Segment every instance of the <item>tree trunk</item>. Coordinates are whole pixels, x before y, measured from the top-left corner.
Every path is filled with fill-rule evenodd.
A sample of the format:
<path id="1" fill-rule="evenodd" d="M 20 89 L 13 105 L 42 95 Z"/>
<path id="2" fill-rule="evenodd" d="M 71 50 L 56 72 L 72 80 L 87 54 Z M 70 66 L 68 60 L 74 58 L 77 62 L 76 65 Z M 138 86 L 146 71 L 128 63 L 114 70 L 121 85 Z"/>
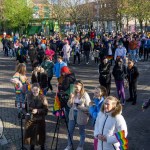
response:
<path id="1" fill-rule="evenodd" d="M 116 32 L 118 32 L 118 21 L 116 19 Z"/>
<path id="2" fill-rule="evenodd" d="M 127 34 L 129 30 L 129 19 L 130 18 L 126 17 L 127 23 Z"/>
<path id="3" fill-rule="evenodd" d="M 137 29 L 137 23 L 135 18 L 135 33 Z"/>
<path id="4" fill-rule="evenodd" d="M 145 31 L 147 35 L 147 28 L 148 24 L 146 19 L 145 26 Z"/>
<path id="5" fill-rule="evenodd" d="M 139 20 L 140 28 L 141 32 L 143 32 L 143 20 Z"/>

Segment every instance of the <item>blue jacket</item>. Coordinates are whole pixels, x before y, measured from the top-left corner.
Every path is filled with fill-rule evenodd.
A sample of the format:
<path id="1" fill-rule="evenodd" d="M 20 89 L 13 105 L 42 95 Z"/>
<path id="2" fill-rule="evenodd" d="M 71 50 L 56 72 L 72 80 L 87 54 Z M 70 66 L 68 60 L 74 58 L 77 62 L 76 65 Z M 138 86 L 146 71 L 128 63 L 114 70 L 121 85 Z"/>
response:
<path id="1" fill-rule="evenodd" d="M 144 48 L 150 48 L 150 39 L 148 39 L 145 41 Z"/>
<path id="2" fill-rule="evenodd" d="M 57 62 L 54 66 L 54 70 L 53 70 L 56 77 L 59 78 L 61 75 L 61 68 L 65 66 L 66 66 L 68 65 L 64 62 L 60 62 L 62 63 Z"/>
<path id="3" fill-rule="evenodd" d="M 99 112 L 100 112 L 102 104 L 103 104 L 104 98 L 105 97 L 100 98 L 102 99 L 94 98 L 93 102 L 94 100 L 95 105 L 89 107 L 89 112 L 92 118 L 92 125 L 94 125 Z"/>

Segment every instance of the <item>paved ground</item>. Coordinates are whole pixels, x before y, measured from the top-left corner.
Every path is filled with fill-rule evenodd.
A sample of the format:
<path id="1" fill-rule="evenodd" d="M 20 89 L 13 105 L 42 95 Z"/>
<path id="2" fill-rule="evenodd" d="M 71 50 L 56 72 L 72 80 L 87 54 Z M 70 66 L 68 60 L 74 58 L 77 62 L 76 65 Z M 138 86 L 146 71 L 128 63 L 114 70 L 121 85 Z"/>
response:
<path id="1" fill-rule="evenodd" d="M 128 127 L 129 150 L 149 150 L 150 144 L 149 140 L 150 126 L 150 118 L 149 116 L 150 112 L 150 108 L 143 112 L 141 108 L 142 103 L 145 99 L 150 98 L 150 80 L 149 82 L 150 74 L 150 62 L 140 62 L 136 65 L 138 65 L 140 73 L 138 88 L 138 102 L 136 106 L 133 106 L 129 103 L 126 104 L 123 110 L 123 114 L 127 123 Z M 0 116 L 4 122 L 4 135 L 6 138 L 8 143 L 0 146 L 0 150 L 4 149 L 5 150 L 16 150 L 20 149 L 21 140 L 20 131 L 20 123 L 17 117 L 17 112 L 14 106 L 15 98 L 13 87 L 9 81 L 14 73 L 15 67 L 15 61 L 12 59 L 3 56 L 2 50 L 0 53 Z M 98 67 L 92 63 L 87 66 L 83 65 L 77 66 L 79 65 L 71 66 L 72 70 L 76 73 L 77 78 L 83 80 L 87 90 L 92 98 L 92 93 L 96 85 L 99 85 L 98 80 Z M 46 150 L 50 150 L 51 144 L 56 122 L 56 118 L 52 114 L 52 107 L 54 99 L 54 94 L 48 94 L 49 108 L 49 113 L 46 119 L 47 125 L 47 135 Z M 66 134 L 67 132 L 63 119 L 60 126 L 60 132 L 58 150 L 63 150 L 65 147 L 67 142 L 67 138 Z M 93 150 L 93 130 L 89 122 L 86 131 L 87 135 L 85 147 L 85 150 Z M 76 149 L 79 139 L 78 133 L 78 129 L 76 129 L 75 134 L 74 143 Z M 111 94 L 116 96 L 116 89 L 113 81 L 112 86 Z M 54 86 L 57 80 L 54 78 L 52 82 Z M 28 75 L 29 77 L 31 71 L 29 66 L 28 70 L 29 74 Z M 127 96 L 129 91 L 126 91 Z M 3 140 L 0 140 L 1 145 Z"/>

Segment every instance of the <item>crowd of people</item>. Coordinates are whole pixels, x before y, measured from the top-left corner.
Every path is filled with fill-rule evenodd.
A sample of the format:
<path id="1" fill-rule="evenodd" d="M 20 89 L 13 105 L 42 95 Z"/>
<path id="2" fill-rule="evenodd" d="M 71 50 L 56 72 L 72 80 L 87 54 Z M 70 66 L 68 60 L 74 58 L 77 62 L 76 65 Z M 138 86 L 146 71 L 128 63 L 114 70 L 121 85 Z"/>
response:
<path id="1" fill-rule="evenodd" d="M 115 136 L 113 135 L 117 132 L 124 130 L 125 132 L 125 136 L 127 136 L 127 126 L 122 114 L 121 116 L 122 109 L 126 102 L 132 102 L 132 105 L 135 105 L 137 100 L 137 82 L 139 75 L 138 69 L 136 63 L 141 60 L 146 61 L 149 59 L 150 45 L 150 39 L 144 35 L 136 34 L 117 34 L 116 36 L 105 34 L 99 37 L 91 35 L 82 36 L 82 34 L 76 35 L 71 35 L 61 38 L 59 34 L 56 34 L 47 38 L 39 36 L 35 36 L 31 38 L 22 37 L 21 39 L 13 38 L 9 40 L 4 37 L 2 40 L 4 53 L 5 56 L 15 58 L 17 65 L 15 73 L 11 80 L 15 87 L 16 97 L 16 106 L 18 109 L 18 118 L 22 110 L 26 110 L 25 137 L 25 143 L 30 145 L 30 150 L 34 150 L 36 145 L 41 145 L 41 150 L 45 150 L 45 138 L 46 132 L 45 127 L 45 117 L 48 111 L 48 102 L 46 96 L 49 91 L 53 93 L 53 88 L 51 81 L 54 75 L 57 79 L 57 94 L 60 99 L 62 95 L 66 94 L 68 98 L 61 102 L 65 110 L 65 114 L 68 122 L 68 143 L 65 150 L 72 150 L 72 146 L 74 131 L 76 124 L 78 124 L 80 140 L 77 150 L 83 150 L 86 135 L 85 131 L 89 118 L 92 118 L 92 125 L 94 128 L 94 143 L 93 150 L 105 150 L 118 149 L 120 145 Z M 75 75 L 71 70 L 69 65 L 76 65 L 76 59 L 78 59 L 78 65 L 82 64 L 89 65 L 89 63 L 95 63 L 96 68 L 98 64 L 99 72 L 99 86 L 95 88 L 93 101 L 84 88 L 84 84 L 81 80 L 77 80 Z M 118 95 L 118 98 L 111 96 L 111 86 L 112 74 L 114 78 Z M 26 75 L 26 65 L 31 64 L 32 69 L 31 82 L 29 80 Z M 126 100 L 124 88 L 128 85 L 130 98 Z"/>

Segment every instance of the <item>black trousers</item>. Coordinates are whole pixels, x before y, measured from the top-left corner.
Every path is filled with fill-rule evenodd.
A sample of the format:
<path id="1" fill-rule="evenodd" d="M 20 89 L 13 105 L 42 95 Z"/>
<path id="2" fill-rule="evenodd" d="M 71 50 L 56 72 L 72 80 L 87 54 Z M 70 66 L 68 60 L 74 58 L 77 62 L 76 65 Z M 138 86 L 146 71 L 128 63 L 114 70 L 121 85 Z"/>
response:
<path id="1" fill-rule="evenodd" d="M 150 51 L 150 48 L 145 48 L 144 51 L 144 60 L 148 60 L 149 55 Z"/>
<path id="2" fill-rule="evenodd" d="M 107 95 L 109 96 L 110 95 L 111 83 L 112 82 L 107 83 L 99 81 L 100 85 L 105 87 L 107 91 Z"/>
<path id="3" fill-rule="evenodd" d="M 89 59 L 90 51 L 85 51 L 85 53 L 86 63 L 90 62 L 89 61 Z"/>
<path id="4" fill-rule="evenodd" d="M 143 55 L 143 47 L 140 47 L 139 52 L 139 57 L 140 59 Z"/>
<path id="5" fill-rule="evenodd" d="M 98 64 L 99 62 L 99 58 L 98 57 L 94 57 L 95 63 Z"/>
<path id="6" fill-rule="evenodd" d="M 131 82 L 130 84 L 129 82 L 129 87 L 130 99 L 132 99 L 134 103 L 135 101 L 136 103 L 137 97 L 137 82 Z"/>
<path id="7" fill-rule="evenodd" d="M 76 61 L 76 58 L 78 58 L 78 64 L 80 64 L 80 54 L 78 53 L 77 52 L 75 56 L 74 54 L 74 65 Z"/>
<path id="8" fill-rule="evenodd" d="M 5 56 L 8 56 L 8 47 L 4 47 Z"/>
<path id="9" fill-rule="evenodd" d="M 51 83 L 52 77 L 48 77 L 48 90 L 49 88 L 52 92 L 53 88 Z"/>

